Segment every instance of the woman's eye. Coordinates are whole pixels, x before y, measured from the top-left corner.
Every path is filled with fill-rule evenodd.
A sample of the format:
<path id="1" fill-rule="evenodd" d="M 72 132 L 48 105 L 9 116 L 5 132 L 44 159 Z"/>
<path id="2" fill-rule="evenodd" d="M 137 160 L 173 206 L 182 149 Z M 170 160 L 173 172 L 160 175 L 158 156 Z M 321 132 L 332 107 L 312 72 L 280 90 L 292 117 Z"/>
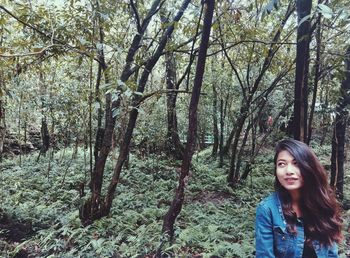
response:
<path id="1" fill-rule="evenodd" d="M 285 165 L 285 163 L 281 162 L 280 162 L 276 164 L 278 165 L 276 166 L 281 167 Z"/>

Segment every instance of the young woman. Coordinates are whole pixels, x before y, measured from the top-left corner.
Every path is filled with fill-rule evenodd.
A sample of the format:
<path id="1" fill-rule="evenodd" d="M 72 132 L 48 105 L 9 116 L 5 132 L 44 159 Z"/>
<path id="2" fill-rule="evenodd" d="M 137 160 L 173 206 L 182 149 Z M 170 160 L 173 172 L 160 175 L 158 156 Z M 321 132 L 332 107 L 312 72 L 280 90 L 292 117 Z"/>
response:
<path id="1" fill-rule="evenodd" d="M 258 206 L 256 212 L 256 258 L 282 257 L 293 258 L 295 257 L 314 258 L 338 257 L 338 250 L 337 245 L 341 240 L 342 236 L 341 233 L 342 221 L 340 215 L 340 209 L 335 197 L 327 181 L 327 177 L 326 172 L 313 152 L 306 144 L 295 140 L 288 139 L 282 141 L 277 144 L 274 162 L 275 162 L 275 192 L 261 202 Z"/>

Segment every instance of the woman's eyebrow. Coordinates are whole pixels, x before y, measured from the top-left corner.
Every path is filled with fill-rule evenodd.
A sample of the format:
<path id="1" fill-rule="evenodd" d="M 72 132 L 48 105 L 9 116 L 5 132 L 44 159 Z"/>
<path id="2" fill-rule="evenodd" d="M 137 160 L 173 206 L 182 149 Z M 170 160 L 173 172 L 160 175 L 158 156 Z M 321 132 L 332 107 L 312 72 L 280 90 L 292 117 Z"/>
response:
<path id="1" fill-rule="evenodd" d="M 285 161 L 286 163 L 287 159 L 284 159 L 280 158 L 282 159 L 277 159 L 276 162 L 281 161 Z M 294 157 L 291 161 L 293 162 L 297 160 L 295 158 Z"/>

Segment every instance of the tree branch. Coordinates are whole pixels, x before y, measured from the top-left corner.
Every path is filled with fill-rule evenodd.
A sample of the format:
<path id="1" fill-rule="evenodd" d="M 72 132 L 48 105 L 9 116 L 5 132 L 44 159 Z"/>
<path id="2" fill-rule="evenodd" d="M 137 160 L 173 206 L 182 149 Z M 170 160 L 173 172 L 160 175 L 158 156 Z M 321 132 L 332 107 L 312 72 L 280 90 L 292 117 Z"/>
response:
<path id="1" fill-rule="evenodd" d="M 53 44 L 43 48 L 39 51 L 27 53 L 9 54 L 1 54 L 0 52 L 0 57 L 8 58 L 19 57 L 32 56 L 39 55 L 43 55 L 44 53 L 52 48 L 59 47 L 63 47 L 63 45 L 57 44 Z"/>
<path id="2" fill-rule="evenodd" d="M 137 9 L 135 5 L 133 0 L 130 0 L 130 4 L 133 11 L 134 11 L 135 17 L 137 24 L 137 31 L 140 33 L 142 31 L 142 27 L 141 26 L 139 14 Z"/>
<path id="3" fill-rule="evenodd" d="M 24 25 L 25 26 L 30 28 L 36 32 L 52 41 L 54 44 L 58 44 L 63 45 L 74 51 L 87 57 L 92 58 L 92 57 L 89 53 L 79 50 L 78 48 L 70 45 L 54 37 L 52 33 L 47 34 L 40 29 L 24 21 L 18 17 L 10 11 L 4 7 L 5 6 L 0 5 L 0 10 L 2 10 L 5 12 L 20 23 Z M 99 62 L 99 61 L 97 58 L 93 57 L 93 59 Z"/>

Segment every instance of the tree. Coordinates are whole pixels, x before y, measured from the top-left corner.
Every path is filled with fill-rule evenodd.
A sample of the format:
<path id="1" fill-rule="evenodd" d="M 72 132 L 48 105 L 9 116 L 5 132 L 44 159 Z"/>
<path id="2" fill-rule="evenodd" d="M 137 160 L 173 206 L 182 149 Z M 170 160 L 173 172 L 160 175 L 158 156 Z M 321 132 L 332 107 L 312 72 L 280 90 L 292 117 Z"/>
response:
<path id="1" fill-rule="evenodd" d="M 348 112 L 347 108 L 350 104 L 350 47 L 348 47 L 346 52 L 345 59 L 345 66 L 344 79 L 341 85 L 340 92 L 341 93 L 336 109 L 336 116 L 334 126 L 332 144 L 331 169 L 331 184 L 336 190 L 336 192 L 339 198 L 343 200 L 344 178 L 344 170 L 345 154 L 344 147 L 346 140 L 346 130 L 348 118 Z"/>
<path id="2" fill-rule="evenodd" d="M 4 81 L 1 75 L 0 80 L 0 117 L 0 163 L 2 160 L 2 156 L 3 148 L 6 132 L 5 112 L 3 97 L 4 93 Z"/>
<path id="3" fill-rule="evenodd" d="M 176 192 L 170 207 L 164 218 L 162 230 L 162 234 L 168 235 L 170 240 L 172 240 L 174 232 L 174 223 L 181 210 L 184 199 L 184 192 L 188 178 L 191 160 L 194 152 L 197 130 L 197 111 L 205 67 L 206 58 L 211 28 L 214 9 L 215 4 L 214 0 L 207 0 L 202 2 L 203 8 L 206 9 L 204 17 L 203 27 L 203 31 L 200 44 L 196 69 L 196 74 L 194 80 L 194 85 L 192 91 L 191 99 L 189 107 L 188 119 L 189 123 L 188 125 L 187 142 L 185 150 L 179 178 L 178 185 Z M 160 255 L 160 250 L 158 250 L 158 258 Z"/>
<path id="4" fill-rule="evenodd" d="M 178 126 L 176 109 L 177 93 L 179 89 L 179 85 L 177 82 L 175 51 L 169 50 L 165 54 L 166 81 L 167 97 L 166 104 L 167 102 L 167 147 L 169 154 L 177 159 L 181 160 L 183 157 L 184 148 L 180 140 L 178 132 Z M 162 21 L 166 25 L 169 21 L 163 14 Z M 172 40 L 170 36 L 168 40 L 170 44 Z"/>
<path id="5" fill-rule="evenodd" d="M 318 90 L 318 86 L 320 78 L 321 60 L 321 47 L 322 41 L 321 43 L 322 33 L 321 29 L 322 25 L 322 15 L 323 14 L 319 13 L 315 24 L 316 28 L 316 37 L 315 35 L 316 43 L 316 59 L 314 65 L 314 77 L 312 101 L 310 109 L 309 121 L 308 122 L 308 127 L 307 144 L 309 144 L 311 140 L 312 130 L 312 126 L 315 109 L 316 102 Z M 321 4 L 321 0 L 318 0 L 318 4 Z"/>
<path id="6" fill-rule="evenodd" d="M 259 91 L 259 86 L 260 88 L 264 77 L 271 66 L 274 58 L 281 47 L 281 45 L 275 45 L 280 40 L 283 29 L 287 21 L 292 14 L 295 6 L 290 2 L 282 19 L 274 33 L 272 40 L 268 48 L 267 53 L 259 70 L 254 81 L 247 80 L 249 84 L 245 86 L 242 79 L 239 80 L 243 95 L 241 102 L 239 114 L 235 122 L 235 124 L 226 142 L 226 145 L 224 149 L 224 153 L 227 153 L 229 148 L 231 148 L 230 170 L 227 179 L 228 185 L 235 185 L 240 178 L 238 166 L 241 163 L 238 156 L 239 152 L 239 146 L 240 136 L 246 120 L 249 116 L 253 103 L 259 102 L 263 98 L 268 96 L 280 81 L 290 71 L 290 66 L 285 67 L 278 74 L 264 91 Z M 225 45 L 222 42 L 222 46 L 224 53 L 236 75 L 239 79 L 239 75 L 232 60 L 227 53 Z M 251 76 L 249 73 L 247 77 Z M 252 48 L 255 47 L 254 43 Z"/>
<path id="7" fill-rule="evenodd" d="M 101 193 L 105 163 L 111 148 L 112 136 L 117 116 L 113 115 L 114 110 L 119 109 L 121 97 L 120 99 L 121 88 L 118 89 L 117 95 L 112 99 L 112 94 L 107 94 L 106 99 L 106 123 L 103 141 L 99 157 L 95 165 L 94 172 L 92 179 L 92 193 L 91 198 L 86 201 L 80 211 L 80 217 L 84 225 L 91 224 L 93 221 L 109 214 L 117 185 L 119 180 L 123 165 L 126 160 L 129 153 L 129 148 L 136 122 L 139 113 L 138 108 L 144 92 L 147 82 L 152 70 L 158 61 L 163 52 L 169 37 L 174 30 L 174 24 L 180 20 L 190 1 L 191 0 L 184 0 L 180 9 L 169 26 L 165 30 L 156 49 L 153 53 L 146 61 L 140 77 L 136 91 L 138 93 L 133 95 L 128 123 L 120 148 L 119 155 L 114 170 L 113 175 L 108 187 L 107 192 L 104 198 Z M 125 65 L 120 78 L 123 85 L 133 73 L 132 65 L 144 32 L 145 32 L 150 20 L 157 10 L 160 1 L 155 0 L 142 24 L 138 29 L 138 33 L 135 35 L 127 56 Z"/>
<path id="8" fill-rule="evenodd" d="M 309 51 L 309 46 L 311 34 L 310 31 L 310 15 L 311 11 L 312 1 L 306 0 L 297 0 L 298 27 L 297 32 L 297 44 L 296 67 L 295 83 L 294 104 L 293 127 L 294 139 L 306 142 L 307 140 L 307 118 L 308 96 L 308 81 L 309 59 L 310 56 Z"/>

